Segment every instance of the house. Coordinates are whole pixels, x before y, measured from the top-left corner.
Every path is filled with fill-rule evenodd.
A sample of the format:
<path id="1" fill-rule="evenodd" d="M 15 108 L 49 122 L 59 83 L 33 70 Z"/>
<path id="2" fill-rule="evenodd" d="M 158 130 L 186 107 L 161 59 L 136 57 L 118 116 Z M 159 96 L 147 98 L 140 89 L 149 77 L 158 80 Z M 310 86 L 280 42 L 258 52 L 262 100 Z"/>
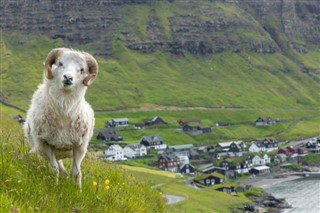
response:
<path id="1" fill-rule="evenodd" d="M 129 144 L 131 145 L 127 145 L 124 149 L 124 156 L 128 157 L 129 158 L 143 157 L 143 156 L 147 155 L 147 149 L 144 145 L 140 144 Z"/>
<path id="2" fill-rule="evenodd" d="M 215 190 L 223 192 L 227 194 L 229 194 L 236 195 L 235 188 L 234 186 L 223 186 L 218 188 Z"/>
<path id="3" fill-rule="evenodd" d="M 257 155 L 252 158 L 252 162 L 253 166 L 260 165 L 270 164 L 271 162 L 271 160 L 269 156 L 265 154 L 262 158 Z"/>
<path id="4" fill-rule="evenodd" d="M 261 141 L 252 141 L 250 148 L 249 146 L 249 151 L 252 152 L 270 152 L 278 149 L 278 142 L 275 141 L 270 139 L 265 139 Z"/>
<path id="5" fill-rule="evenodd" d="M 220 184 L 224 183 L 224 176 L 222 174 L 216 173 L 212 173 L 210 174 L 205 174 L 198 176 L 194 179 L 194 182 L 196 182 L 202 185 L 207 186 L 211 186 L 216 184 Z"/>
<path id="6" fill-rule="evenodd" d="M 216 148 L 217 152 L 244 152 L 246 147 L 245 143 L 242 141 L 232 141 L 230 142 L 221 142 L 217 144 Z"/>
<path id="7" fill-rule="evenodd" d="M 190 151 L 190 153 L 189 158 L 193 160 L 199 160 L 200 159 L 200 155 L 197 150 L 193 149 Z"/>
<path id="8" fill-rule="evenodd" d="M 162 119 L 159 117 L 157 116 L 155 117 L 150 120 L 146 120 L 144 121 L 144 125 L 147 126 L 161 124 L 167 124 L 167 122 L 166 122 Z"/>
<path id="9" fill-rule="evenodd" d="M 202 170 L 201 169 L 201 173 L 208 174 L 215 173 L 215 172 L 225 175 L 226 173 L 226 169 L 218 167 L 211 166 L 211 167 L 206 168 Z"/>
<path id="10" fill-rule="evenodd" d="M 185 124 L 182 128 L 183 132 L 184 132 L 191 135 L 197 135 L 206 133 L 210 133 L 211 132 L 211 128 L 202 128 L 198 126 L 191 126 L 187 124 Z"/>
<path id="11" fill-rule="evenodd" d="M 195 172 L 195 170 L 194 166 L 193 166 L 189 163 L 184 163 L 180 165 L 179 170 L 180 168 L 180 173 L 185 174 L 192 174 L 192 176 Z"/>
<path id="12" fill-rule="evenodd" d="M 140 145 L 141 144 L 149 148 L 161 149 L 161 148 L 165 147 L 166 149 L 166 145 L 164 146 L 162 145 L 164 145 L 163 142 L 163 138 L 162 140 L 161 136 L 157 135 L 146 135 L 148 136 L 143 136 L 140 141 Z"/>
<path id="13" fill-rule="evenodd" d="M 25 122 L 25 121 L 21 115 L 19 114 L 14 114 L 16 115 L 11 115 L 11 117 L 21 124 L 23 125 Z"/>
<path id="14" fill-rule="evenodd" d="M 99 132 L 96 138 L 99 140 L 101 140 L 109 142 L 121 142 L 123 141 L 123 137 L 121 135 L 117 135 L 115 131 L 109 130 L 104 130 Z"/>
<path id="15" fill-rule="evenodd" d="M 259 117 L 258 118 L 255 122 L 256 126 L 263 126 L 265 121 L 264 120 L 263 118 Z"/>
<path id="16" fill-rule="evenodd" d="M 259 175 L 269 174 L 270 172 L 270 167 L 266 166 L 257 166 L 259 167 L 255 167 L 249 170 L 249 172 L 250 174 Z"/>
<path id="17" fill-rule="evenodd" d="M 275 124 L 276 122 L 277 121 L 273 120 L 271 116 L 267 116 L 266 119 L 266 124 L 269 125 Z"/>
<path id="18" fill-rule="evenodd" d="M 124 156 L 124 150 L 120 146 L 116 144 L 117 145 L 112 145 L 106 150 L 105 151 L 105 155 L 104 159 L 112 161 L 126 160 L 126 158 Z"/>
<path id="19" fill-rule="evenodd" d="M 106 127 L 114 127 L 127 126 L 129 125 L 129 121 L 128 118 L 116 118 L 111 120 L 105 123 Z"/>
<path id="20" fill-rule="evenodd" d="M 172 152 L 173 154 L 178 155 L 188 156 L 189 157 L 191 152 L 194 148 L 193 144 L 185 144 L 183 145 L 178 145 L 172 146 L 168 146 L 168 150 Z"/>
<path id="21" fill-rule="evenodd" d="M 169 154 L 164 153 L 162 154 L 161 154 L 158 160 L 158 167 L 159 169 L 171 172 L 178 172 L 179 170 L 179 158 L 176 156 Z"/>
<path id="22" fill-rule="evenodd" d="M 287 155 L 282 153 L 279 154 L 279 152 L 275 157 L 274 161 L 278 163 L 283 163 L 287 161 Z"/>

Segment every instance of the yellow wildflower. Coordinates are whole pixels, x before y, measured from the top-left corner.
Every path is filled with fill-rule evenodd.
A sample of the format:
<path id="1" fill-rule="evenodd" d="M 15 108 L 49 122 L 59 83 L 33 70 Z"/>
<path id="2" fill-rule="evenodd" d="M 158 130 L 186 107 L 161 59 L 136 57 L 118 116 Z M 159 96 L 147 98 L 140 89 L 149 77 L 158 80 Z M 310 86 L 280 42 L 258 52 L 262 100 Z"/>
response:
<path id="1" fill-rule="evenodd" d="M 108 191 L 110 188 L 110 186 L 108 185 L 104 188 Z"/>
<path id="2" fill-rule="evenodd" d="M 105 180 L 105 184 L 107 185 L 111 182 L 108 180 L 109 179 Z"/>
<path id="3" fill-rule="evenodd" d="M 93 186 L 96 187 L 98 183 L 95 181 L 93 181 Z"/>

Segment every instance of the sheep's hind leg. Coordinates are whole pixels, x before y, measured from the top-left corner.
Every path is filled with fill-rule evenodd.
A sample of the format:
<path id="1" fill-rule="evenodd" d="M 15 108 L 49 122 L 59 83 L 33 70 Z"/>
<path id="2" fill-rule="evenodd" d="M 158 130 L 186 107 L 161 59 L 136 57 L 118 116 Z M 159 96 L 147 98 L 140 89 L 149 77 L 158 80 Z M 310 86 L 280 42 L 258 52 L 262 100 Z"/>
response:
<path id="1" fill-rule="evenodd" d="M 53 147 L 52 147 L 45 142 L 41 142 L 40 144 L 39 142 L 39 150 L 41 154 L 49 161 L 51 172 L 52 170 L 54 174 L 55 173 L 56 180 L 56 184 L 58 184 L 59 172 L 59 166 L 54 152 Z"/>
<path id="2" fill-rule="evenodd" d="M 68 175 L 67 172 L 65 168 L 62 160 L 58 160 L 58 162 L 57 160 L 58 166 L 62 176 L 65 177 L 69 176 Z"/>
<path id="3" fill-rule="evenodd" d="M 74 146 L 73 149 L 73 160 L 72 171 L 71 173 L 77 185 L 79 186 L 81 192 L 82 189 L 81 182 L 82 175 L 81 170 L 81 164 L 85 156 L 87 150 L 85 149 L 87 148 L 83 146 L 85 145 L 81 145 L 79 146 Z"/>

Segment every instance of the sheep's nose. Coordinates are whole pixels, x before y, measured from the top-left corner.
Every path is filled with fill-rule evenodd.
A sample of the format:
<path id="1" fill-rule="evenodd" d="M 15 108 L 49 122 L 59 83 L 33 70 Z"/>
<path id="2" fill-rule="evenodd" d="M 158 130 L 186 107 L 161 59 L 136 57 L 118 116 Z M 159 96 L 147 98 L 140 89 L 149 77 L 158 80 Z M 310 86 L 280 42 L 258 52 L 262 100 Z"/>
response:
<path id="1" fill-rule="evenodd" d="M 72 81 L 73 79 L 74 78 L 70 75 L 65 74 L 64 76 L 63 74 L 64 79 L 68 81 Z"/>
<path id="2" fill-rule="evenodd" d="M 65 74 L 63 76 L 63 83 L 65 86 L 69 86 L 73 84 L 73 77 L 71 75 Z"/>

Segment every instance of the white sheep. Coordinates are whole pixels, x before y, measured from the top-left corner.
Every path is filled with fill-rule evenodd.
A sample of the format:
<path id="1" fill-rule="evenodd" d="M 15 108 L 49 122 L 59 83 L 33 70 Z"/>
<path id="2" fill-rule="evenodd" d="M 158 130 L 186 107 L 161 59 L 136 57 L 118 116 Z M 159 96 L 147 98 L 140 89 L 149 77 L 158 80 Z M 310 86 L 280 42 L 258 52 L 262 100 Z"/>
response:
<path id="1" fill-rule="evenodd" d="M 87 151 L 88 144 L 93 134 L 94 122 L 94 113 L 91 107 L 85 100 L 85 95 L 87 88 L 95 79 L 98 72 L 98 65 L 95 59 L 88 53 L 65 48 L 56 48 L 49 52 L 45 62 L 43 82 L 34 93 L 29 110 L 28 110 L 24 127 L 25 136 L 29 140 L 31 147 L 31 152 L 36 152 L 49 161 L 50 165 L 56 176 L 56 183 L 58 183 L 59 171 L 66 177 L 67 173 L 62 161 L 63 158 L 73 158 L 73 162 L 71 174 L 77 185 L 81 188 L 81 163 Z"/>

